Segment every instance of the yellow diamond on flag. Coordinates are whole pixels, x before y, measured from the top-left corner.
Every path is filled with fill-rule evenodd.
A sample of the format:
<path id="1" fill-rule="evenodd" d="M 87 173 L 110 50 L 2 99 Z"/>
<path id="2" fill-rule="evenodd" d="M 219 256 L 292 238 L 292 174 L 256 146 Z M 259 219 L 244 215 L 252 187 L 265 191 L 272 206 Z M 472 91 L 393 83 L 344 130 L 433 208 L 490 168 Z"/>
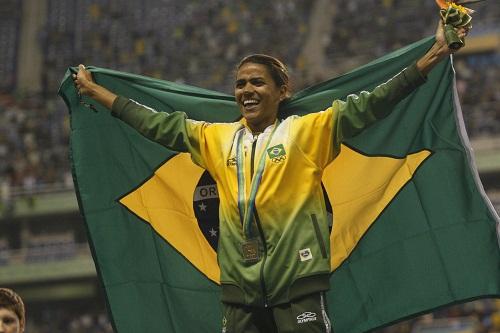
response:
<path id="1" fill-rule="evenodd" d="M 335 270 L 348 257 L 364 234 L 405 185 L 410 181 L 420 165 L 431 155 L 430 151 L 425 150 L 400 158 L 381 156 L 366 156 L 343 145 L 341 152 L 335 161 L 324 170 L 323 182 L 334 211 L 334 226 L 330 236 L 331 244 L 331 270 Z M 205 170 L 195 165 L 185 152 L 173 157 L 156 170 L 153 176 L 134 191 L 120 199 L 120 203 L 149 224 L 173 247 L 210 280 L 220 284 L 220 272 L 217 262 L 217 253 L 210 245 L 200 228 L 193 209 L 193 201 L 197 196 L 197 185 Z M 279 146 L 271 148 L 279 149 Z"/>

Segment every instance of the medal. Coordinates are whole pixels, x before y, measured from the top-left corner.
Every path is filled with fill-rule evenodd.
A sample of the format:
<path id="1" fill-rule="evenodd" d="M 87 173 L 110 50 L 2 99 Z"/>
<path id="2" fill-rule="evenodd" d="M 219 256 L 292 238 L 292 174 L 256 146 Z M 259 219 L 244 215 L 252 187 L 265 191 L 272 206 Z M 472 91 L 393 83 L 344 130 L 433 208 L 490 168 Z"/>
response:
<path id="1" fill-rule="evenodd" d="M 257 238 L 253 238 L 253 239 L 246 240 L 242 245 L 242 254 L 243 258 L 246 263 L 254 263 L 259 261 L 260 259 L 259 242 Z"/>

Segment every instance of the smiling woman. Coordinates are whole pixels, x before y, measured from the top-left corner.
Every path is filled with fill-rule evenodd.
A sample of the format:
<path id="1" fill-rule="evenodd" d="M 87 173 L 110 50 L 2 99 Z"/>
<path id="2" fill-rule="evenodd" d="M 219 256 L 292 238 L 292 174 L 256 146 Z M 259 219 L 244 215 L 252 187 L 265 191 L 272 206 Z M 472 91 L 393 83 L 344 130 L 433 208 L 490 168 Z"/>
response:
<path id="1" fill-rule="evenodd" d="M 246 57 L 241 60 L 237 67 L 236 81 L 235 86 L 235 98 L 242 115 L 247 121 L 249 128 L 255 133 L 260 133 L 267 127 L 273 124 L 277 117 L 279 106 L 282 102 L 289 98 L 291 94 L 287 67 L 279 60 L 271 56 L 262 54 L 254 54 Z"/>
<path id="2" fill-rule="evenodd" d="M 339 154 L 342 142 L 357 135 L 375 122 L 387 116 L 398 103 L 425 81 L 425 76 L 437 63 L 452 53 L 445 42 L 442 24 L 439 24 L 434 45 L 422 58 L 370 92 L 361 92 L 359 96 L 349 95 L 345 101 L 334 100 L 329 108 L 305 115 L 278 119 L 279 106 L 290 94 L 288 74 L 285 65 L 271 56 L 257 54 L 244 58 L 237 67 L 234 91 L 236 103 L 243 117 L 240 121 L 231 123 L 212 123 L 189 120 L 184 112 L 157 112 L 130 99 L 116 95 L 93 81 L 91 74 L 81 65 L 73 80 L 79 93 L 93 98 L 111 110 L 112 115 L 127 123 L 148 138 L 174 151 L 189 153 L 193 162 L 210 173 L 216 182 L 219 195 L 219 238 L 217 259 L 220 269 L 221 298 L 223 305 L 222 331 L 226 333 L 243 332 L 331 332 L 331 325 L 327 313 L 324 295 L 328 289 L 331 269 L 331 254 L 329 236 L 329 223 L 321 181 L 324 170 Z"/>
<path id="3" fill-rule="evenodd" d="M 0 288 L 0 333 L 20 333 L 24 332 L 25 326 L 25 311 L 24 304 L 21 298 L 13 291 L 9 289 L 5 288 Z"/>
<path id="4" fill-rule="evenodd" d="M 257 133 L 263 132 L 266 127 L 273 124 L 277 116 L 278 109 L 280 102 L 285 99 L 288 87 L 284 84 L 280 85 L 273 79 L 267 67 L 263 64 L 250 62 L 249 61 L 240 65 L 237 74 L 235 89 L 235 97 L 241 112 L 252 132 Z"/>

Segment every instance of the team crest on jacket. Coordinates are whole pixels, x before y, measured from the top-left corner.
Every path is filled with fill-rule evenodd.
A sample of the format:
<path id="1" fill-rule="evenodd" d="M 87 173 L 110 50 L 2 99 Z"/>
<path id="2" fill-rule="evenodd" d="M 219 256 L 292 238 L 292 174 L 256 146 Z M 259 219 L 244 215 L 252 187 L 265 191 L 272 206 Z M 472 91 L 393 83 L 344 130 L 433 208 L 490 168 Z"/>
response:
<path id="1" fill-rule="evenodd" d="M 280 163 L 286 160 L 286 152 L 282 143 L 269 148 L 267 150 L 268 155 L 272 162 L 276 163 Z"/>

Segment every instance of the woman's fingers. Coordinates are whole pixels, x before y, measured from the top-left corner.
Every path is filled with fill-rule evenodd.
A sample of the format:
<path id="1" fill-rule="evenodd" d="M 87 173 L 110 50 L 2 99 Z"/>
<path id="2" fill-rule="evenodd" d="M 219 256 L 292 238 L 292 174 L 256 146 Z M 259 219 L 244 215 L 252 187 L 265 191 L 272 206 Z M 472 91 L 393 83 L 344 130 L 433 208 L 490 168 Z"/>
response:
<path id="1" fill-rule="evenodd" d="M 460 27 L 462 28 L 457 28 L 456 31 L 458 36 L 463 39 L 464 38 L 467 36 L 470 30 L 470 27 Z"/>
<path id="2" fill-rule="evenodd" d="M 73 74 L 73 76 L 74 78 L 82 80 L 82 79 L 90 81 L 92 81 L 92 77 L 90 72 L 87 70 L 83 64 L 80 64 L 78 67 L 78 71 L 75 76 L 75 74 Z"/>
<path id="3" fill-rule="evenodd" d="M 78 71 L 77 76 L 79 78 L 86 78 L 86 72 L 87 72 L 84 65 L 80 64 L 78 67 Z"/>
<path id="4" fill-rule="evenodd" d="M 74 84 L 79 94 L 85 94 L 86 92 L 86 86 L 87 88 L 89 82 L 93 82 L 92 76 L 90 72 L 87 70 L 83 64 L 79 64 L 78 67 L 78 71 L 76 74 L 72 74 L 72 79 L 73 77 Z"/>

